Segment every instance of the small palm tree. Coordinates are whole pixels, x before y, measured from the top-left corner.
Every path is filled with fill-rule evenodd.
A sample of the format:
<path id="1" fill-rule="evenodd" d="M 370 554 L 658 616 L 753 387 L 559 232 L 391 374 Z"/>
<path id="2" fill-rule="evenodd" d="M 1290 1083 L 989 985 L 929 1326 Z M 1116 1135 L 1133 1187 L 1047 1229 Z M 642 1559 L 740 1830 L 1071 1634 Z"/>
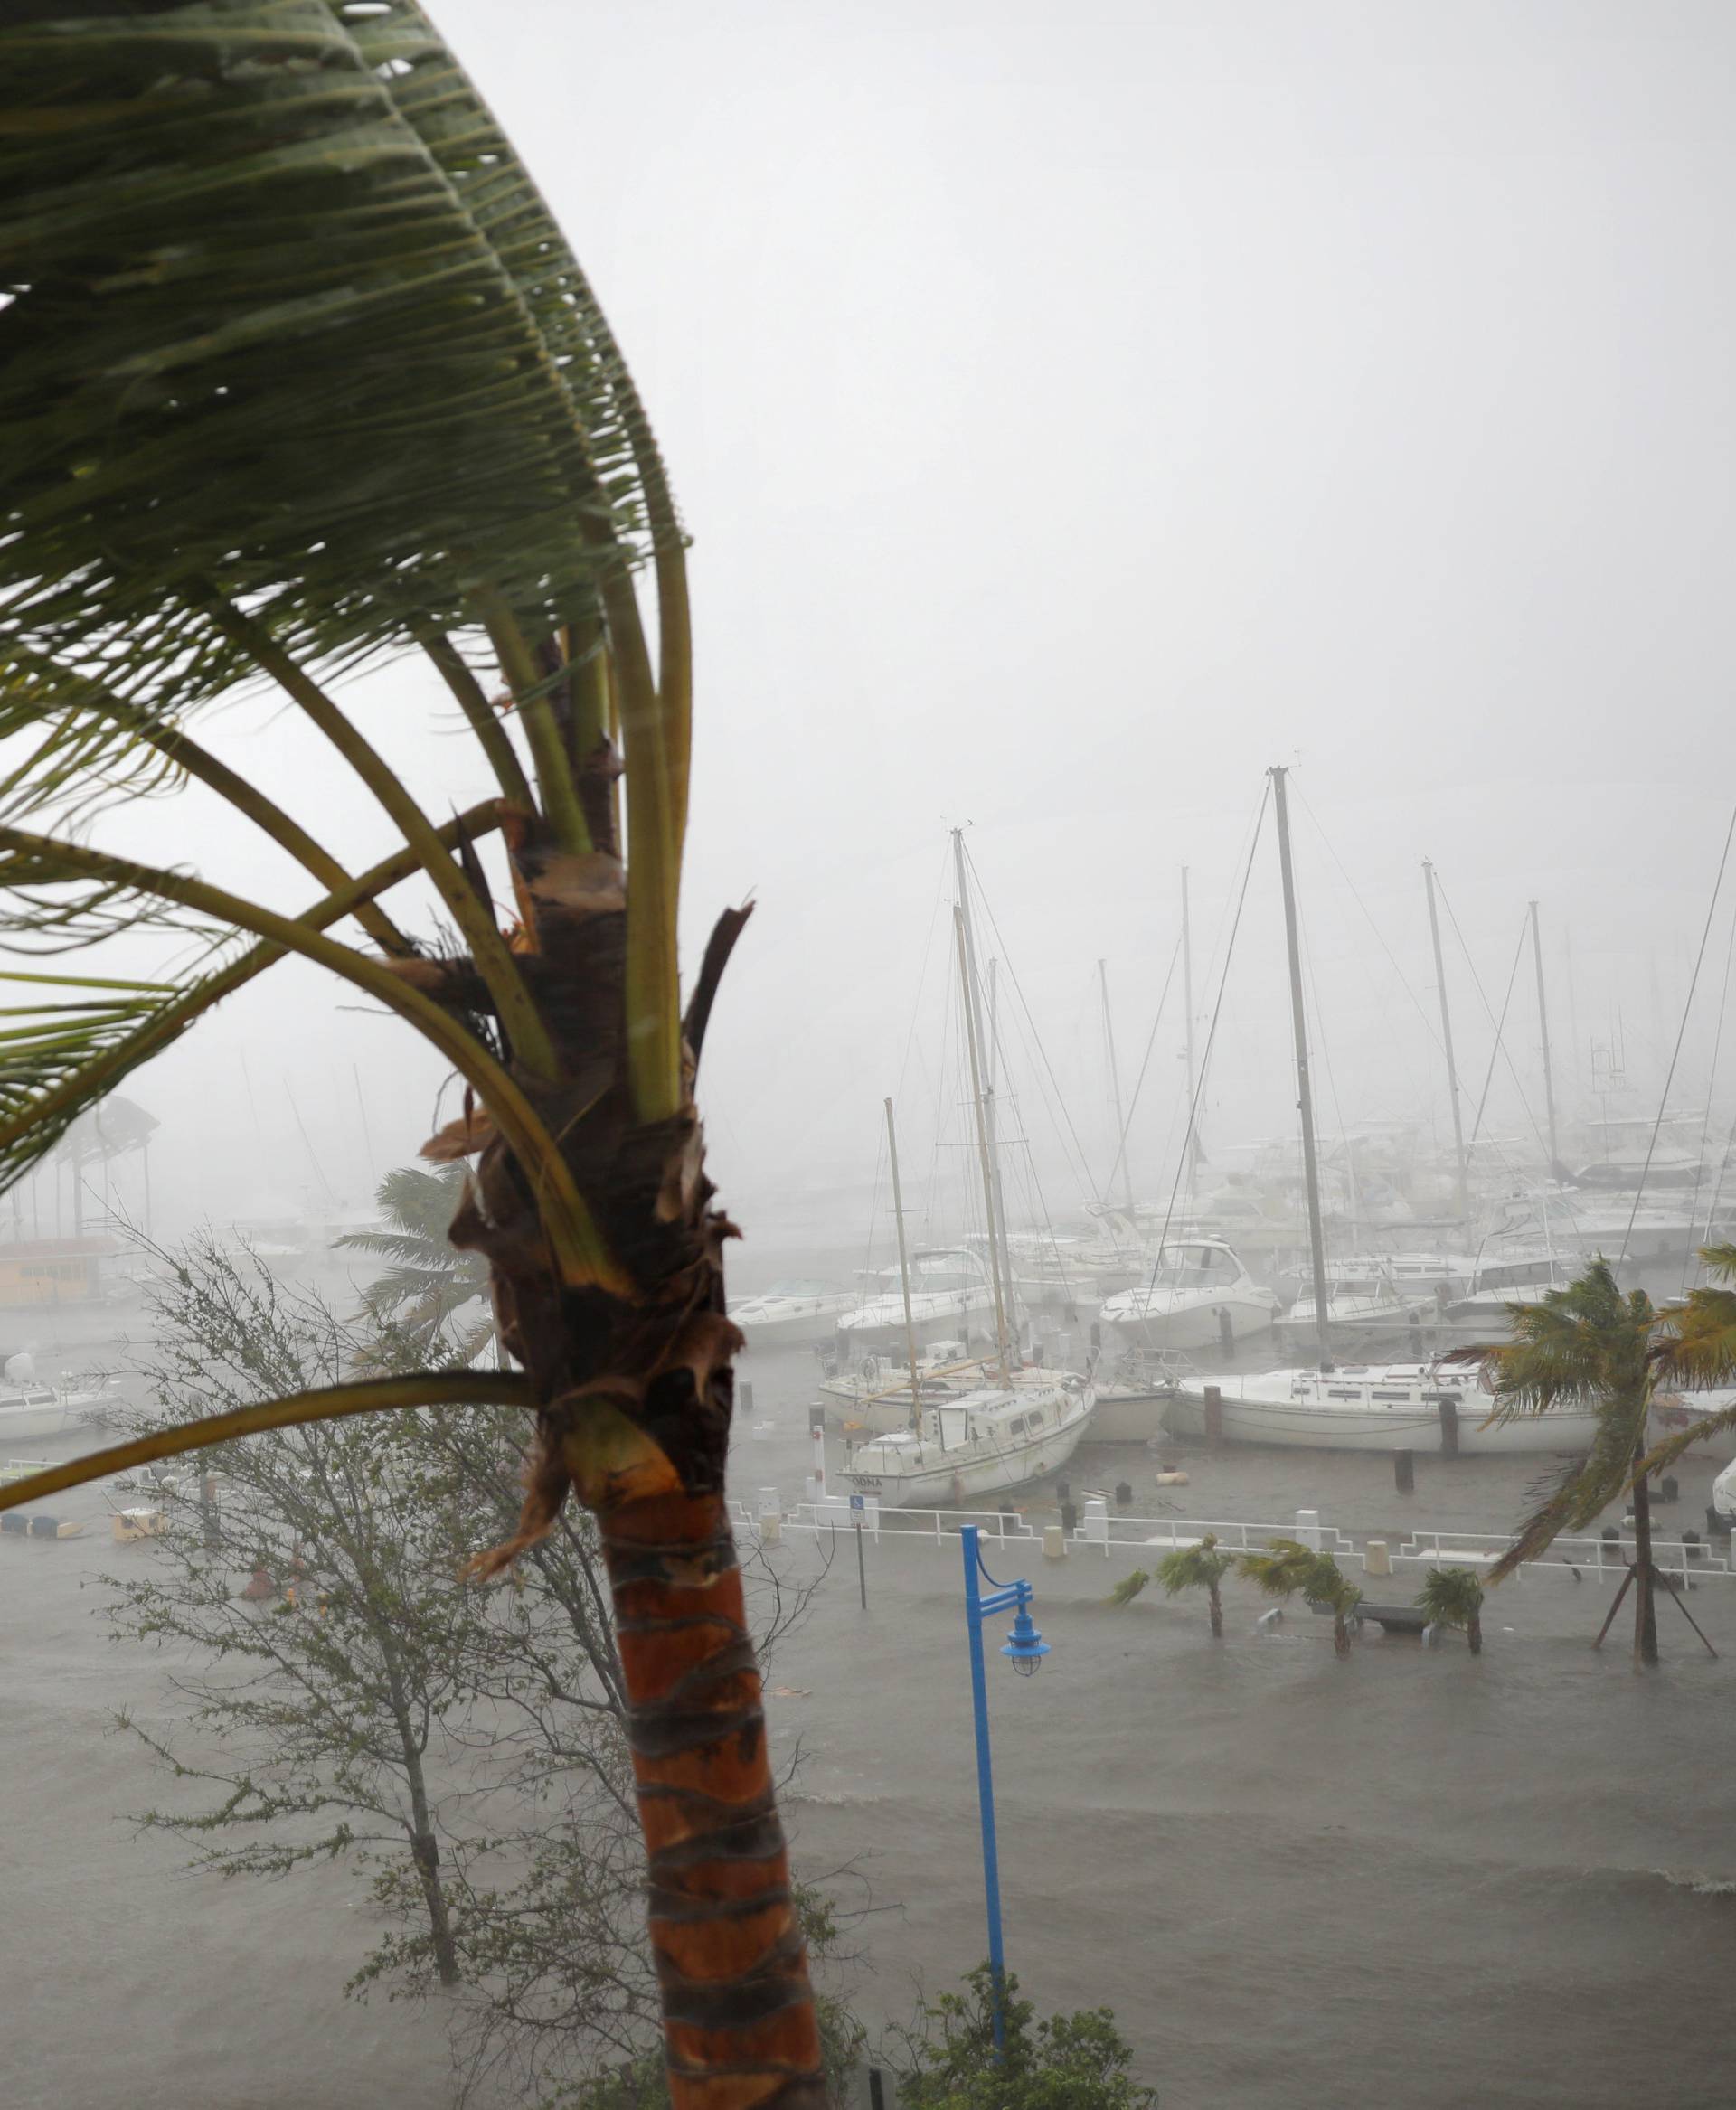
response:
<path id="1" fill-rule="evenodd" d="M 1167 1597 L 1175 1597 L 1190 1588 L 1203 1588 L 1207 1592 L 1211 1628 L 1213 1637 L 1222 1638 L 1223 1631 L 1221 1583 L 1235 1564 L 1235 1556 L 1220 1549 L 1216 1534 L 1207 1532 L 1196 1546 L 1176 1549 L 1161 1560 L 1154 1573 L 1142 1569 L 1135 1570 L 1110 1594 L 1109 1603 L 1121 1606 L 1131 1602 L 1155 1579 L 1161 1583 Z"/>
<path id="2" fill-rule="evenodd" d="M 1649 1665 L 1657 1662 L 1646 1451 L 1648 1418 L 1657 1376 L 1658 1314 L 1644 1290 L 1623 1293 L 1608 1261 L 1599 1257 L 1567 1288 L 1547 1291 L 1537 1303 L 1508 1305 L 1513 1338 L 1506 1342 L 1457 1350 L 1446 1361 L 1478 1363 L 1496 1401 L 1491 1418 L 1497 1422 L 1546 1412 L 1558 1406 L 1590 1407 L 1597 1417 L 1598 1430 L 1587 1455 L 1574 1462 L 1519 1529 L 1513 1544 L 1490 1570 L 1490 1582 L 1498 1582 L 1524 1561 L 1537 1557 L 1561 1534 L 1588 1526 L 1631 1484 L 1635 1522 L 1636 1659 Z"/>
<path id="3" fill-rule="evenodd" d="M 1308 1604 L 1325 1606 L 1333 1613 L 1335 1653 L 1342 1659 L 1350 1653 L 1350 1621 L 1362 1599 L 1362 1590 L 1344 1575 L 1333 1557 L 1292 1539 L 1278 1538 L 1265 1551 L 1242 1554 L 1237 1562 L 1238 1573 L 1258 1586 L 1265 1596 L 1286 1600 L 1299 1593 Z"/>
<path id="4" fill-rule="evenodd" d="M 1480 1578 L 1472 1569 L 1438 1566 L 1427 1573 L 1416 1601 L 1435 1625 L 1465 1630 L 1470 1654 L 1480 1654 L 1482 1644 L 1480 1612 L 1486 1596 Z"/>
<path id="5" fill-rule="evenodd" d="M 427 1353 L 438 1343 L 451 1349 L 458 1364 L 475 1364 L 496 1338 L 492 1310 L 480 1314 L 466 1310 L 489 1295 L 488 1267 L 479 1253 L 456 1249 L 448 1239 L 448 1228 L 463 1195 L 463 1168 L 452 1166 L 429 1172 L 408 1166 L 390 1173 L 376 1190 L 376 1201 L 390 1228 L 383 1230 L 350 1233 L 336 1239 L 335 1246 L 387 1261 L 388 1267 L 361 1293 L 367 1314 L 380 1327 L 389 1326 L 399 1349 L 411 1344 Z"/>

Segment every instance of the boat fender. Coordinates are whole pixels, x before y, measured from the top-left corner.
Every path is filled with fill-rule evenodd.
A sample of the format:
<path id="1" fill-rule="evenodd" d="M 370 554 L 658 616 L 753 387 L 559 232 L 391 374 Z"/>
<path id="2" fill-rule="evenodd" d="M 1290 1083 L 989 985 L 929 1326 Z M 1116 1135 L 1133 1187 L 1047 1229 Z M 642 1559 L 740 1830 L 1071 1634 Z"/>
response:
<path id="1" fill-rule="evenodd" d="M 965 1491 L 961 1474 L 956 1472 L 952 1477 L 950 1492 L 952 1500 L 952 1506 L 955 1511 L 962 1511 L 965 1498 Z"/>
<path id="2" fill-rule="evenodd" d="M 1190 1476 L 1185 1471 L 1159 1472 L 1156 1476 L 1156 1484 L 1160 1486 L 1189 1485 Z"/>

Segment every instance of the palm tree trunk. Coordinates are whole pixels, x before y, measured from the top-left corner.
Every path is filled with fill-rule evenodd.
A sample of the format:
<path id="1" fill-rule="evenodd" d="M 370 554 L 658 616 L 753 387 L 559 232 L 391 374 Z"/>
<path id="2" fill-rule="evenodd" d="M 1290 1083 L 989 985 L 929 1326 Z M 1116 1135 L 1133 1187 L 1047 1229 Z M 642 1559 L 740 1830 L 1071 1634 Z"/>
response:
<path id="1" fill-rule="evenodd" d="M 1468 1650 L 1473 1656 L 1480 1654 L 1482 1647 L 1482 1634 L 1479 1611 L 1474 1610 L 1469 1615 L 1467 1627 Z"/>
<path id="2" fill-rule="evenodd" d="M 1656 1665 L 1658 1661 L 1655 1594 L 1653 1585 L 1652 1546 L 1648 1484 L 1643 1473 L 1634 1482 L 1636 1618 L 1635 1641 L 1635 1661 L 1643 1665 Z M 1636 1450 L 1636 1463 L 1643 1459 L 1646 1453 L 1644 1425 Z"/>
<path id="3" fill-rule="evenodd" d="M 731 1522 L 722 1495 L 674 1494 L 621 1503 L 599 1512 L 629 1708 L 629 1736 L 649 1864 L 649 1926 L 663 1997 L 665 2045 L 675 2110 L 826 2110 L 818 2038 L 769 1756 L 759 1676 L 746 1620 Z"/>
<path id="4" fill-rule="evenodd" d="M 1220 1589 L 1218 1585 L 1214 1582 L 1208 1586 L 1211 1632 L 1213 1637 L 1222 1639 L 1223 1623 Z"/>
<path id="5" fill-rule="evenodd" d="M 1335 1609 L 1334 1641 L 1335 1653 L 1340 1659 L 1347 1658 L 1351 1653 L 1351 1640 L 1347 1619 L 1343 1612 Z"/>

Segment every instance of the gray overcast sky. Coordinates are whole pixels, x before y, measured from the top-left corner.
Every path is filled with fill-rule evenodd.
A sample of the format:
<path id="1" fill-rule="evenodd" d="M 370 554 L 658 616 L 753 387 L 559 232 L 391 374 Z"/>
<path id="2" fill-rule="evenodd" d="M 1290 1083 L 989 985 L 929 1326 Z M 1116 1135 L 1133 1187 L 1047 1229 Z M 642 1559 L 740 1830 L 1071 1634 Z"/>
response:
<path id="1" fill-rule="evenodd" d="M 1086 1010 L 1099 953 L 1116 974 L 1124 1065 L 1135 1065 L 1176 931 L 1176 867 L 1194 869 L 1203 968 L 1269 762 L 1285 760 L 1424 1003 L 1433 1001 L 1418 862 L 1435 857 L 1496 1002 L 1527 898 L 1572 930 L 1580 1007 L 1646 1011 L 1652 954 L 1666 1005 L 1679 1003 L 1735 787 L 1730 724 L 1733 14 L 1724 5 L 925 5 L 444 4 L 435 14 L 542 183 L 609 307 L 659 429 L 694 538 L 700 688 L 686 932 L 691 961 L 714 909 L 755 889 L 761 905 L 721 1006 L 704 1094 L 725 1192 L 750 1221 L 789 1187 L 871 1177 L 881 1096 L 898 1084 L 948 824 L 971 821 L 973 852 L 1055 1061 L 1081 1101 L 1099 1090 L 1101 1056 Z M 303 1064 L 309 1126 L 340 1184 L 362 1165 L 348 1065 L 361 1062 L 382 1160 L 420 1141 L 435 1079 L 384 1022 L 328 1018 L 329 994 L 301 976 L 236 1009 L 137 1086 L 179 1135 L 216 1135 L 235 1207 L 252 1133 L 237 1072 L 242 1041 L 288 1190 L 302 1184 L 279 1078 Z M 1346 1116 L 1401 1111 L 1434 1089 L 1427 1031 L 1307 822 L 1298 840 L 1323 1017 Z M 1269 838 L 1228 1009 L 1220 1119 L 1253 1135 L 1286 1119 L 1281 954 Z M 457 798 L 476 796 L 461 742 L 429 739 L 429 684 L 401 669 L 376 678 L 393 750 Z M 282 726 L 284 780 L 364 829 L 364 807 Z M 1179 1027 L 1165 1032 L 1154 1142 L 1172 1114 Z M 1480 1077 L 1489 1041 L 1466 991 L 1466 1067 Z M 173 807 L 125 824 L 160 849 Z M 241 872 L 222 834 L 206 838 L 212 868 Z"/>

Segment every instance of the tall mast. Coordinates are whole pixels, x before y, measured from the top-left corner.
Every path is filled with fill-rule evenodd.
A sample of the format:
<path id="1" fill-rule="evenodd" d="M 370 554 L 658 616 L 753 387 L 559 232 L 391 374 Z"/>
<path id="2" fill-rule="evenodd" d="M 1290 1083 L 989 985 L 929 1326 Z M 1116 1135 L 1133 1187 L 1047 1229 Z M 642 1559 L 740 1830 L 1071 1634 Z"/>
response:
<path id="1" fill-rule="evenodd" d="M 1533 899 L 1529 905 L 1532 931 L 1545 1091 L 1551 1173 L 1559 1160 L 1557 1125 L 1543 957 L 1539 928 L 1538 902 Z"/>
<path id="2" fill-rule="evenodd" d="M 1292 1007 L 1293 1032 L 1308 1217 L 1319 1368 L 1326 1372 L 1332 1369 L 1321 1210 L 1297 913 L 1287 804 L 1287 769 L 1277 766 L 1270 770 L 1282 883 Z"/>
<path id="3" fill-rule="evenodd" d="M 1098 963 L 1105 1031 L 1108 1047 L 1111 1090 L 1118 1148 L 1116 1163 L 1120 1171 L 1125 1204 L 1131 1229 L 1133 1224 L 1135 1208 L 1127 1144 L 1127 1134 L 1118 1075 L 1118 1069 L 1107 982 L 1106 962 L 1100 958 Z M 1111 1183 L 1116 1167 L 1111 1167 Z"/>
<path id="4" fill-rule="evenodd" d="M 1467 1163 L 1463 1136 L 1461 1111 L 1436 900 L 1434 869 L 1430 861 L 1424 859 L 1422 869 L 1425 876 L 1432 947 L 1437 982 L 1455 1143 L 1458 1211 L 1461 1219 L 1468 1214 Z"/>
<path id="5" fill-rule="evenodd" d="M 914 1328 L 892 1099 L 889 1097 L 884 1100 L 892 1194 L 910 1377 L 912 1428 L 918 1426 L 920 1416 L 920 1380 L 916 1338 Z"/>
<path id="6" fill-rule="evenodd" d="M 1186 1079 L 1190 1123 L 1187 1147 L 1189 1171 L 1196 1171 L 1203 1156 L 1195 1111 L 1196 1076 L 1189 897 L 1189 867 L 1181 867 L 1182 936 L 1184 984 Z"/>
<path id="7" fill-rule="evenodd" d="M 984 1025 L 979 976 L 962 829 L 954 829 L 953 837 L 958 912 L 964 945 L 966 1007 L 974 1037 L 978 1069 L 977 1089 L 986 1135 L 989 1187 L 988 1213 L 992 1252 L 998 1251 L 997 1295 L 1003 1301 L 1008 1323 L 1013 1323 L 1014 1302 L 1004 1205 L 993 1059 Z"/>
<path id="8" fill-rule="evenodd" d="M 984 1098 L 977 1035 L 973 1005 L 967 1001 L 964 1008 L 980 1164 L 983 1180 L 995 1312 L 997 1348 L 1004 1380 L 1011 1382 L 1006 1308 L 1004 1303 L 995 1202 L 995 1177 Z M 955 907 L 955 926 L 960 976 L 969 995 L 968 934 L 967 918 L 962 905 Z"/>

